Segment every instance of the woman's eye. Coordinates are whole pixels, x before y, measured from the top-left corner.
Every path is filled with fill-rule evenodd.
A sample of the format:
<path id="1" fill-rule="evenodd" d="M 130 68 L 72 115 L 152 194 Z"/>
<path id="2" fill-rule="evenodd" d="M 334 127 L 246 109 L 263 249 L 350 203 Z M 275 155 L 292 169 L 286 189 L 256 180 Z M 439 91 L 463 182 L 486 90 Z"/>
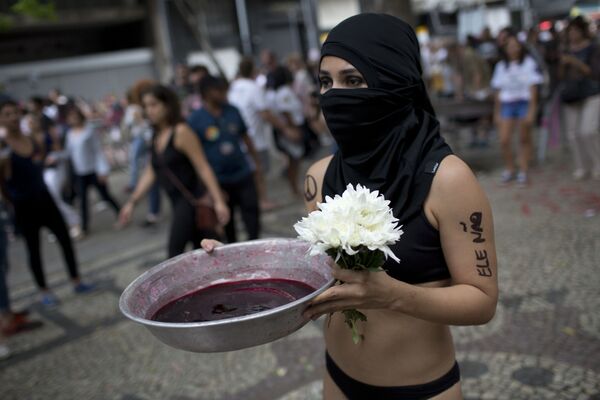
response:
<path id="1" fill-rule="evenodd" d="M 331 80 L 327 78 L 320 78 L 320 87 L 323 89 L 327 88 L 331 86 Z"/>
<path id="2" fill-rule="evenodd" d="M 349 77 L 348 76 L 347 81 L 348 86 L 357 87 L 357 86 L 361 86 L 364 82 L 365 81 L 361 78 L 357 77 Z"/>

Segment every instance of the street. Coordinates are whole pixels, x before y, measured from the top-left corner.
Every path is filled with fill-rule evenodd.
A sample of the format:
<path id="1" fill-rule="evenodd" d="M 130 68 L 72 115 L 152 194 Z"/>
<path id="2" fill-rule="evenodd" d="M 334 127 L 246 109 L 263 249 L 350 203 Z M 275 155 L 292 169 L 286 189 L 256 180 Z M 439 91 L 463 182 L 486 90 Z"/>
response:
<path id="1" fill-rule="evenodd" d="M 169 203 L 164 199 L 162 216 L 157 228 L 140 227 L 147 205 L 143 201 L 138 208 L 135 222 L 125 230 L 114 230 L 112 212 L 108 210 L 93 213 L 91 236 L 76 245 L 84 279 L 98 284 L 100 290 L 84 297 L 73 294 L 56 245 L 48 243 L 45 232 L 42 237 L 46 273 L 51 286 L 62 303 L 49 311 L 40 305 L 27 265 L 23 244 L 20 240 L 10 244 L 9 286 L 15 309 L 29 308 L 33 320 L 43 321 L 43 327 L 11 337 L 8 342 L 14 356 L 0 363 L 0 384 L 3 400 L 22 399 L 107 399 L 130 400 L 155 399 L 185 400 L 192 399 L 319 399 L 324 361 L 321 320 L 310 323 L 293 335 L 269 344 L 236 352 L 216 354 L 195 354 L 172 349 L 162 344 L 143 328 L 124 318 L 118 310 L 118 299 L 124 288 L 136 277 L 165 258 Z M 575 183 L 571 178 L 570 161 L 562 152 L 553 153 L 544 164 L 536 166 L 531 175 L 532 185 L 524 190 L 515 186 L 501 187 L 497 182 L 501 168 L 498 148 L 486 149 L 461 149 L 460 154 L 476 171 L 493 207 L 499 264 L 500 298 L 495 318 L 486 326 L 453 328 L 458 360 L 461 368 L 463 393 L 466 399 L 600 399 L 600 236 L 600 183 L 589 180 Z M 283 206 L 263 215 L 263 237 L 294 237 L 292 226 L 303 214 L 303 205 L 290 197 L 288 188 L 279 177 L 279 168 L 274 168 L 269 181 L 270 196 Z M 124 202 L 125 171 L 111 175 L 113 191 Z"/>

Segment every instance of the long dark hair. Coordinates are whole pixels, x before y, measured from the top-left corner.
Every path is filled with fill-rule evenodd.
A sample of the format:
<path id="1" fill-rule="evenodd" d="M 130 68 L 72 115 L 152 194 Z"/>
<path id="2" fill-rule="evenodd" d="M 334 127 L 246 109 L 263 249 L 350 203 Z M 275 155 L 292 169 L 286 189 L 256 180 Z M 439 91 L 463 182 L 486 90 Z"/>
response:
<path id="1" fill-rule="evenodd" d="M 513 39 L 518 43 L 521 49 L 518 60 L 519 64 L 522 64 L 525 58 L 528 53 L 527 49 L 524 44 L 518 38 L 515 34 L 509 33 L 506 38 L 506 42 L 501 52 L 501 57 L 506 66 L 508 66 L 511 60 L 509 59 L 508 52 L 505 50 L 508 45 L 510 40 Z"/>
<path id="2" fill-rule="evenodd" d="M 566 28 L 566 32 L 568 32 L 572 29 L 576 29 L 580 31 L 582 35 L 585 39 L 592 39 L 593 36 L 589 28 L 589 23 L 583 16 L 578 16 L 570 20 Z"/>
<path id="3" fill-rule="evenodd" d="M 177 94 L 169 88 L 160 84 L 156 84 L 144 89 L 141 93 L 140 99 L 147 95 L 151 95 L 164 105 L 167 110 L 166 119 L 169 126 L 174 126 L 183 121 L 180 103 Z"/>

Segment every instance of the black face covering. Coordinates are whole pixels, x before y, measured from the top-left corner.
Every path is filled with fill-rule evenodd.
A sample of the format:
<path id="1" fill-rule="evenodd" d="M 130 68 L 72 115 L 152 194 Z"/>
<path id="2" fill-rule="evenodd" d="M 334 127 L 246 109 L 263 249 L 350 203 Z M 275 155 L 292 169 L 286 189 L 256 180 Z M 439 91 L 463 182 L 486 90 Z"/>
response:
<path id="1" fill-rule="evenodd" d="M 326 122 L 339 147 L 327 170 L 323 186 L 323 195 L 341 194 L 349 182 L 355 184 L 359 183 L 373 190 L 379 190 L 391 203 L 396 217 L 405 222 L 421 211 L 431 185 L 431 181 L 440 162 L 451 151 L 439 134 L 439 125 L 421 79 L 419 47 L 414 31 L 406 23 L 392 16 L 379 14 L 361 14 L 343 21 L 331 31 L 322 49 L 322 56 L 334 56 L 343 58 L 359 70 L 367 82 L 369 88 L 349 89 L 331 89 L 321 95 L 320 100 Z"/>

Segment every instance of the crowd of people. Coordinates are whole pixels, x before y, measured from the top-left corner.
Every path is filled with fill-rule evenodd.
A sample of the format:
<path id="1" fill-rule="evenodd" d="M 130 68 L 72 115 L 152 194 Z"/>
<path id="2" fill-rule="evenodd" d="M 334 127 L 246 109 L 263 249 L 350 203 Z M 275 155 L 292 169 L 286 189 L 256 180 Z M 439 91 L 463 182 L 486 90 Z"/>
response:
<path id="1" fill-rule="evenodd" d="M 149 202 L 143 226 L 153 226 L 159 221 L 161 189 L 167 196 L 172 208 L 167 253 L 170 258 L 182 253 L 189 247 L 197 248 L 205 237 L 231 242 L 238 240 L 233 214 L 239 211 L 249 240 L 259 238 L 261 229 L 260 215 L 280 205 L 269 198 L 265 176 L 271 169 L 272 148 L 276 148 L 287 163 L 283 172 L 294 198 L 301 200 L 300 161 L 312 154 L 321 143 L 328 143 L 328 131 L 318 108 L 315 69 L 308 67 L 299 55 L 290 55 L 283 65 L 271 51 L 261 53 L 262 66 L 258 69 L 251 58 L 241 58 L 237 78 L 230 83 L 222 77 L 212 76 L 205 66 L 177 66 L 175 79 L 167 86 L 152 80 L 138 80 L 127 91 L 122 100 L 112 96 L 94 104 L 78 98 L 70 98 L 54 89 L 47 97 L 35 96 L 22 103 L 7 97 L 0 105 L 1 154 L 0 161 L 0 186 L 2 190 L 2 205 L 8 218 L 2 221 L 0 251 L 0 337 L 13 334 L 32 326 L 25 313 L 11 310 L 5 276 L 8 270 L 7 247 L 10 237 L 22 237 L 26 244 L 30 269 L 40 293 L 41 305 L 54 308 L 60 302 L 46 284 L 40 248 L 40 232 L 43 227 L 50 229 L 49 240 L 60 245 L 76 294 L 90 293 L 97 288 L 80 280 L 74 240 L 80 240 L 93 235 L 88 190 L 91 185 L 98 191 L 100 201 L 95 207 L 108 207 L 116 213 L 115 229 L 122 229 L 132 220 L 134 208 L 147 195 Z M 129 180 L 123 190 L 129 197 L 122 206 L 116 199 L 108 179 L 111 171 L 128 165 Z M 0 354 L 6 350 L 0 344 Z"/>
<path id="2" fill-rule="evenodd" d="M 490 127 L 495 127 L 500 144 L 505 168 L 500 177 L 500 183 L 507 184 L 515 181 L 519 186 L 526 186 L 531 183 L 529 171 L 533 156 L 532 128 L 539 124 L 550 131 L 550 137 L 554 143 L 566 138 L 573 153 L 573 177 L 577 180 L 589 178 L 600 179 L 600 148 L 598 111 L 600 107 L 600 46 L 597 28 L 583 17 L 575 17 L 559 32 L 552 23 L 544 31 L 535 26 L 526 32 L 516 32 L 510 27 L 503 28 L 495 38 L 486 27 L 479 36 L 468 36 L 463 45 L 453 41 L 433 40 L 422 48 L 424 76 L 432 97 L 452 98 L 458 101 L 494 101 L 493 121 L 488 117 L 479 122 L 479 128 L 470 146 L 488 146 Z M 513 155 L 513 138 L 518 135 L 518 160 Z"/>
<path id="3" fill-rule="evenodd" d="M 261 236 L 261 214 L 278 206 L 269 193 L 266 176 L 271 173 L 273 153 L 278 152 L 285 161 L 284 175 L 292 195 L 301 200 L 300 163 L 324 145 L 330 153 L 336 150 L 319 105 L 318 54 L 305 59 L 294 53 L 281 62 L 271 50 L 261 52 L 259 67 L 250 56 L 242 58 L 234 81 L 211 75 L 207 67 L 178 65 L 173 81 L 168 86 L 152 80 L 139 80 L 128 89 L 122 100 L 111 96 L 94 105 L 53 90 L 46 98 L 36 96 L 23 103 L 4 99 L 0 106 L 1 149 L 0 154 L 0 182 L 3 205 L 10 217 L 0 227 L 0 338 L 29 326 L 25 313 L 11 310 L 5 278 L 7 267 L 7 232 L 25 239 L 31 272 L 41 295 L 42 304 L 51 308 L 59 303 L 46 284 L 40 251 L 40 229 L 45 226 L 53 233 L 49 238 L 61 246 L 69 275 L 78 295 L 96 290 L 93 284 L 81 283 L 73 241 L 92 235 L 88 191 L 89 186 L 95 187 L 103 203 L 114 211 L 116 228 L 122 229 L 132 220 L 134 209 L 146 195 L 149 200 L 144 226 L 154 226 L 159 220 L 161 190 L 165 192 L 172 208 L 167 251 L 169 258 L 183 253 L 189 245 L 196 249 L 205 237 L 234 243 L 238 239 L 234 215 L 239 211 L 248 240 Z M 486 28 L 479 37 L 470 36 L 464 45 L 433 41 L 421 47 L 424 80 L 433 97 L 495 101 L 493 120 L 499 138 L 505 167 L 499 180 L 505 185 L 513 181 L 522 186 L 530 185 L 529 166 L 533 158 L 532 127 L 560 105 L 564 108 L 566 135 L 573 151 L 574 179 L 600 178 L 600 46 L 584 18 L 574 18 L 563 32 L 531 30 L 524 38 L 507 27 L 494 39 Z M 108 178 L 112 168 L 128 165 L 127 201 L 122 205 L 113 197 Z M 486 145 L 492 120 L 486 121 L 484 132 L 474 138 L 474 146 Z M 512 138 L 517 131 L 520 139 L 518 161 L 514 160 Z"/>

